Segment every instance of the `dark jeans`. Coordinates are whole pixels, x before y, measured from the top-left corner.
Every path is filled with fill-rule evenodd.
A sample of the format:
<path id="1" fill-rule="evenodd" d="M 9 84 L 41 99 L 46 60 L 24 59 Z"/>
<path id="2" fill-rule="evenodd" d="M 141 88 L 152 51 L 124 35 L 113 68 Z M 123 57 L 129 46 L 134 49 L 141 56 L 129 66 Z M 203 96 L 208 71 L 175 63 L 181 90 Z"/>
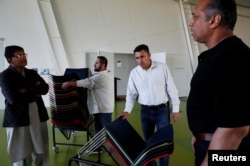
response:
<path id="1" fill-rule="evenodd" d="M 112 122 L 112 113 L 96 113 L 98 114 L 94 114 L 95 122 L 94 124 L 95 128 L 95 134 L 99 132 L 101 130 L 106 126 Z"/>
<path id="2" fill-rule="evenodd" d="M 141 117 L 142 129 L 144 137 L 145 140 L 149 139 L 154 133 L 155 131 L 155 127 L 158 129 L 170 123 L 169 121 L 170 111 L 169 107 L 167 105 L 165 106 L 160 108 L 156 110 L 157 109 L 151 109 L 145 106 L 142 106 L 141 109 Z M 165 157 L 160 159 L 160 166 L 168 166 L 169 161 L 169 157 Z M 156 163 L 155 161 L 151 164 L 152 166 L 156 165 Z"/>

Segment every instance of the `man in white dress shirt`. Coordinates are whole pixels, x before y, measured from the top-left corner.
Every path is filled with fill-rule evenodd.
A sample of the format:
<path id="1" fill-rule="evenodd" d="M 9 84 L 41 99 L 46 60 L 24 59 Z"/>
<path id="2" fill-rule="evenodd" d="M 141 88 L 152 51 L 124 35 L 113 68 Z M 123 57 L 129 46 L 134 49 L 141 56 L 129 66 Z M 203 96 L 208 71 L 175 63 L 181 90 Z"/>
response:
<path id="1" fill-rule="evenodd" d="M 137 98 L 140 105 L 141 103 L 141 119 L 143 135 L 145 140 L 146 140 L 155 133 L 155 127 L 158 129 L 170 123 L 170 109 L 168 105 L 169 100 L 171 99 L 172 109 L 172 117 L 174 122 L 179 119 L 179 106 L 180 102 L 177 89 L 175 85 L 171 74 L 169 69 L 166 64 L 152 61 L 151 58 L 151 54 L 147 45 L 142 44 L 138 46 L 134 49 L 134 55 L 138 64 L 138 66 L 133 69 L 130 74 L 127 89 L 125 111 L 118 116 L 123 116 L 123 118 L 127 118 L 132 110 L 132 109 Z M 168 166 L 168 157 L 160 159 L 160 166 Z M 153 165 L 157 164 L 154 161 L 152 164 Z"/>

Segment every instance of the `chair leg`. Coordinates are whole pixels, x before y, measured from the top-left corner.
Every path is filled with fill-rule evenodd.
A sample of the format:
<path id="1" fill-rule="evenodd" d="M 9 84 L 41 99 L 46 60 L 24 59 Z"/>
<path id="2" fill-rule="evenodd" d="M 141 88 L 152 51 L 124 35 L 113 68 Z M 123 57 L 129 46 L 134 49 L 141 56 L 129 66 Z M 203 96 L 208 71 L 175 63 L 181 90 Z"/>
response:
<path id="1" fill-rule="evenodd" d="M 58 153 L 59 151 L 58 147 L 56 147 L 56 143 L 55 132 L 55 126 L 53 123 L 52 127 L 52 131 L 53 143 L 53 148 L 54 152 Z"/>

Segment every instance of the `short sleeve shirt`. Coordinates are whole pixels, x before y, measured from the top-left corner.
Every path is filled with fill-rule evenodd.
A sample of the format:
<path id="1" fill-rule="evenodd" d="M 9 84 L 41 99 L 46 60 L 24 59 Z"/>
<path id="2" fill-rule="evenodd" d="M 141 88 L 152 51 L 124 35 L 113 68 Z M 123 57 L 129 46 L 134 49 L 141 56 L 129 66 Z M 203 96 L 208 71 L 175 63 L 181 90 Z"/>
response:
<path id="1" fill-rule="evenodd" d="M 243 43 L 240 39 L 234 36 L 224 40 L 216 46 L 200 54 L 198 58 L 198 65 L 191 81 L 191 86 L 187 104 L 187 112 L 189 127 L 193 133 L 206 132 L 214 132 L 217 127 L 237 127 L 250 125 L 250 119 L 249 100 L 246 96 L 250 94 L 250 82 L 248 77 L 250 76 L 250 50 L 248 46 Z"/>

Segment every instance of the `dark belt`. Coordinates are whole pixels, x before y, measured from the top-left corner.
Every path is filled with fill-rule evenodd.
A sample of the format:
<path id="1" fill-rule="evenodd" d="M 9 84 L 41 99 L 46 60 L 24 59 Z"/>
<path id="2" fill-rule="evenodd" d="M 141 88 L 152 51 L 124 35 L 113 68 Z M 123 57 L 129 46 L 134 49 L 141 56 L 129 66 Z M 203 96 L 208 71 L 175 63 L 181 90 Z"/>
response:
<path id="1" fill-rule="evenodd" d="M 213 134 L 214 133 L 198 133 L 194 135 L 197 140 L 200 140 L 211 141 Z"/>
<path id="2" fill-rule="evenodd" d="M 150 105 L 142 105 L 142 107 L 145 107 L 149 109 L 156 110 L 162 108 L 166 106 L 165 102 L 164 104 L 156 105 L 148 106 Z"/>

